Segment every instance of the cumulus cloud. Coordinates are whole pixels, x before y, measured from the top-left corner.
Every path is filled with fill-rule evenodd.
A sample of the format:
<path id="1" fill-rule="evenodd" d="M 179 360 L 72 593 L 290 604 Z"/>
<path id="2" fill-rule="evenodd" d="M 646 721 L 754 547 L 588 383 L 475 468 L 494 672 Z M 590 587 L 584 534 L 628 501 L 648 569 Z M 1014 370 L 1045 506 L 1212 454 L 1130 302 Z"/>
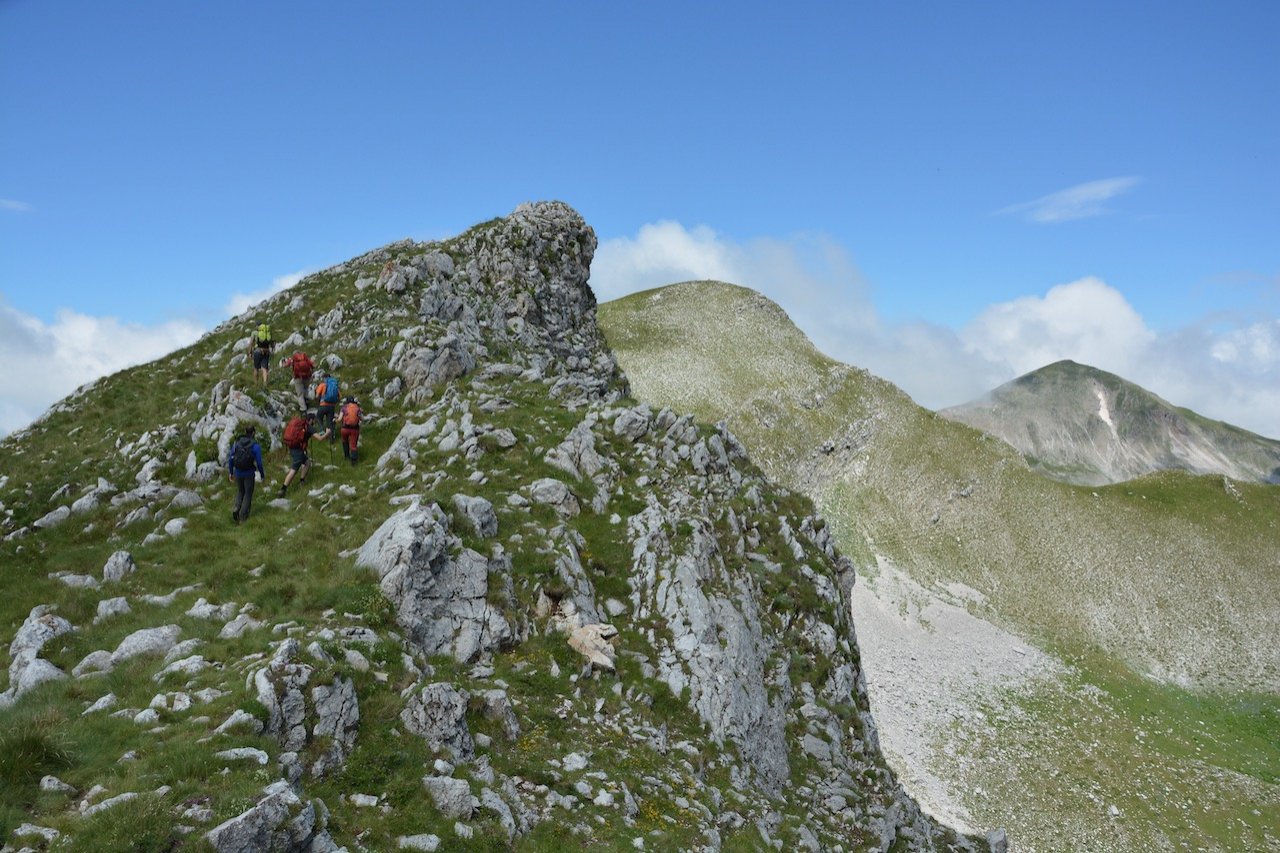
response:
<path id="1" fill-rule="evenodd" d="M 1105 202 L 1130 190 L 1139 183 L 1140 177 L 1118 177 L 1083 183 L 1030 201 L 1003 208 L 998 214 L 1020 215 L 1029 221 L 1041 224 L 1052 224 L 1101 215 L 1109 212 L 1105 206 Z"/>
<path id="2" fill-rule="evenodd" d="M 148 361 L 193 342 L 205 331 L 200 325 L 182 319 L 152 325 L 129 323 L 110 317 L 96 317 L 67 310 L 58 311 L 54 322 L 47 324 L 0 301 L 0 363 L 5 367 L 0 373 L 0 435 L 28 425 L 50 405 L 87 382 L 130 366 Z M 104 406 L 115 401 L 103 401 Z"/>
<path id="3" fill-rule="evenodd" d="M 1094 365 L 1109 364 L 1129 364 L 1154 341 L 1155 336 L 1120 292 L 1096 278 L 1091 277 L 1051 288 L 1043 297 L 1032 296 L 990 306 L 960 333 L 966 348 L 993 362 L 1006 364 L 1019 375 L 1064 358 Z"/>
<path id="4" fill-rule="evenodd" d="M 302 270 L 274 278 L 268 287 L 248 293 L 234 292 L 223 308 L 228 315 L 233 317 L 239 315 L 254 305 L 296 284 L 312 272 L 312 270 Z"/>
<path id="5" fill-rule="evenodd" d="M 1093 276 L 1051 287 L 1042 293 L 988 306 L 972 322 L 959 330 L 927 322 L 891 323 L 878 314 L 871 291 L 847 251 L 823 235 L 735 242 L 706 227 L 687 229 L 673 221 L 642 227 L 635 237 L 604 240 L 598 249 L 590 282 L 601 300 L 688 279 L 718 279 L 756 289 L 780 305 L 820 350 L 837 359 L 864 368 L 898 385 L 920 404 L 934 409 L 966 402 L 1015 377 L 1055 361 L 1067 358 L 1123 376 L 1177 405 L 1280 439 L 1280 321 L 1234 323 L 1220 317 L 1171 332 L 1154 332 L 1118 289 Z"/>
<path id="6" fill-rule="evenodd" d="M 10 199 L 0 199 L 0 209 L 16 212 L 26 212 L 32 209 L 30 205 L 24 202 Z"/>

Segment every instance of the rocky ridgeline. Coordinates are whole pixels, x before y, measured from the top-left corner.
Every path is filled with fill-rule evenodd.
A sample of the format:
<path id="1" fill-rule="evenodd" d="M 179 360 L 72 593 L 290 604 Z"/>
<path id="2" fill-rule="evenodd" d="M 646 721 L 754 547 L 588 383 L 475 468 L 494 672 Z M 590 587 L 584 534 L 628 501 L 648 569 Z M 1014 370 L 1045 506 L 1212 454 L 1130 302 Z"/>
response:
<path id="1" fill-rule="evenodd" d="M 7 849 L 38 848 L 87 830 L 89 820 L 133 800 L 158 804 L 179 834 L 222 851 L 380 849 L 383 842 L 423 850 L 560 845 L 567 837 L 598 848 L 719 850 L 722 845 L 817 850 L 1001 848 L 1002 833 L 976 842 L 935 824 L 903 793 L 880 754 L 849 613 L 854 571 L 808 503 L 766 481 L 728 429 L 635 403 L 595 323 L 595 301 L 587 282 L 596 237 L 577 214 L 563 204 L 542 202 L 438 244 L 396 243 L 311 277 L 172 360 L 175 371 L 208 364 L 220 378 L 206 392 L 175 399 L 176 422 L 115 443 L 137 472 L 105 465 L 92 487 L 59 489 L 30 525 L 11 522 L 5 547 L 43 566 L 42 538 L 80 516 L 117 549 L 95 573 L 50 572 L 75 612 L 95 614 L 77 626 L 59 614 L 59 601 L 34 602 L 10 649 L 9 680 L 0 707 L 16 708 L 63 685 L 77 720 L 104 714 L 147 732 L 154 752 L 202 744 L 226 787 L 254 793 L 247 807 L 189 793 L 180 777 L 125 791 L 115 771 L 90 788 L 45 776 L 45 809 L 15 830 Z M 213 579 L 153 591 L 168 575 L 145 556 L 210 529 L 229 445 L 238 428 L 253 422 L 275 437 L 292 404 L 287 394 L 247 387 L 241 330 L 285 315 L 302 319 L 286 347 L 303 347 L 362 389 L 372 412 L 364 442 L 373 452 L 350 479 L 328 481 L 295 498 L 273 500 L 248 523 L 281 525 L 280 541 L 334 524 L 363 530 L 353 548 L 326 556 L 375 579 L 384 602 L 361 613 L 270 609 L 255 603 L 258 586 L 306 567 L 259 565 L 236 575 L 241 601 L 217 600 Z M 102 687 L 124 671 L 155 685 L 148 707 L 133 707 Z M 410 770 L 369 777 L 363 768 L 395 765 L 398 753 L 422 757 Z M 70 637 L 89 650 L 58 666 Z M 378 791 L 349 789 L 354 778 L 377 778 Z M 74 417 L 84 393 L 49 417 Z M 125 492 L 111 483 L 132 474 L 138 486 Z"/>

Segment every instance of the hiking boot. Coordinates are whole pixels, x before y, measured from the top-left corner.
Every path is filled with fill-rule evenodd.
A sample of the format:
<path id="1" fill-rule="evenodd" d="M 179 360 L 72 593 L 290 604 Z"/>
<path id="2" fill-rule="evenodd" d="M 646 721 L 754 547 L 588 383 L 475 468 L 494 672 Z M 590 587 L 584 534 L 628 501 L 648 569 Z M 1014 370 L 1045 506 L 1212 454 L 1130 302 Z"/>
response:
<path id="1" fill-rule="evenodd" d="M 238 524 L 240 521 L 237 511 L 232 511 L 231 515 L 233 522 Z"/>
<path id="2" fill-rule="evenodd" d="M 282 485 L 279 490 L 278 495 L 279 498 L 285 498 L 287 493 L 287 486 Z"/>

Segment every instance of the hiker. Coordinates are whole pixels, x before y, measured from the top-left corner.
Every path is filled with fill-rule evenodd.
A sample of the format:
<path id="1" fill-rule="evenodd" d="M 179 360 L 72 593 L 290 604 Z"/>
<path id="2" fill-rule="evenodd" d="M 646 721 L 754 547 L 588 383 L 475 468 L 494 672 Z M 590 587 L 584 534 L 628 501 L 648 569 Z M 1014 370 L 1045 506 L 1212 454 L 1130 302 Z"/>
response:
<path id="1" fill-rule="evenodd" d="M 320 371 L 316 374 L 320 381 L 315 388 L 315 397 L 317 401 L 317 419 L 320 426 L 330 433 L 330 445 L 337 441 L 337 434 L 334 428 L 334 417 L 340 398 L 339 381 L 336 376 Z"/>
<path id="2" fill-rule="evenodd" d="M 256 480 L 259 476 L 265 481 L 265 474 L 261 446 L 255 439 L 255 428 L 250 425 L 232 446 L 228 455 L 228 465 L 229 477 L 237 486 L 237 492 L 232 512 L 232 520 L 238 524 L 244 521 L 249 517 Z"/>
<path id="3" fill-rule="evenodd" d="M 296 474 L 300 483 L 305 482 L 310 467 L 310 459 L 307 452 L 309 442 L 313 437 L 323 440 L 329 436 L 329 432 L 317 432 L 314 413 L 309 411 L 292 418 L 284 429 L 283 442 L 290 452 L 290 468 L 279 491 L 279 498 L 285 498 L 288 487 Z"/>
<path id="4" fill-rule="evenodd" d="M 291 368 L 293 377 L 292 384 L 299 399 L 299 407 L 305 410 L 307 406 L 307 394 L 315 366 L 311 359 L 302 351 L 295 351 L 292 356 L 282 359 L 280 366 Z"/>
<path id="5" fill-rule="evenodd" d="M 357 457 L 357 446 L 359 438 L 360 424 L 364 414 L 355 398 L 348 396 L 343 402 L 339 420 L 344 458 L 349 459 L 352 466 L 356 465 Z"/>
<path id="6" fill-rule="evenodd" d="M 274 349 L 274 344 L 268 324 L 262 322 L 252 334 L 250 340 L 250 352 L 252 359 L 255 379 L 259 379 L 265 387 L 268 383 L 268 372 L 271 356 Z"/>

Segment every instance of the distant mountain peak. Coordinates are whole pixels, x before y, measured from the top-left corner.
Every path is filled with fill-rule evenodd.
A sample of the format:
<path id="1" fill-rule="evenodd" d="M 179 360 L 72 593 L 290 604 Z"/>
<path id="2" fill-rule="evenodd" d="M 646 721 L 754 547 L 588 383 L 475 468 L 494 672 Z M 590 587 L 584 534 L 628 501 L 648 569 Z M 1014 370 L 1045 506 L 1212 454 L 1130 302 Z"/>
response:
<path id="1" fill-rule="evenodd" d="M 1280 482 L 1280 443 L 1173 405 L 1153 393 L 1113 373 L 1064 358 L 1023 375 L 966 404 L 941 410 L 938 414 L 999 437 L 1021 452 L 1041 472 L 1063 481 L 1087 485 L 1101 485 L 1129 480 L 1159 471 L 1175 469 L 1197 474 L 1219 474 L 1244 481 Z"/>

